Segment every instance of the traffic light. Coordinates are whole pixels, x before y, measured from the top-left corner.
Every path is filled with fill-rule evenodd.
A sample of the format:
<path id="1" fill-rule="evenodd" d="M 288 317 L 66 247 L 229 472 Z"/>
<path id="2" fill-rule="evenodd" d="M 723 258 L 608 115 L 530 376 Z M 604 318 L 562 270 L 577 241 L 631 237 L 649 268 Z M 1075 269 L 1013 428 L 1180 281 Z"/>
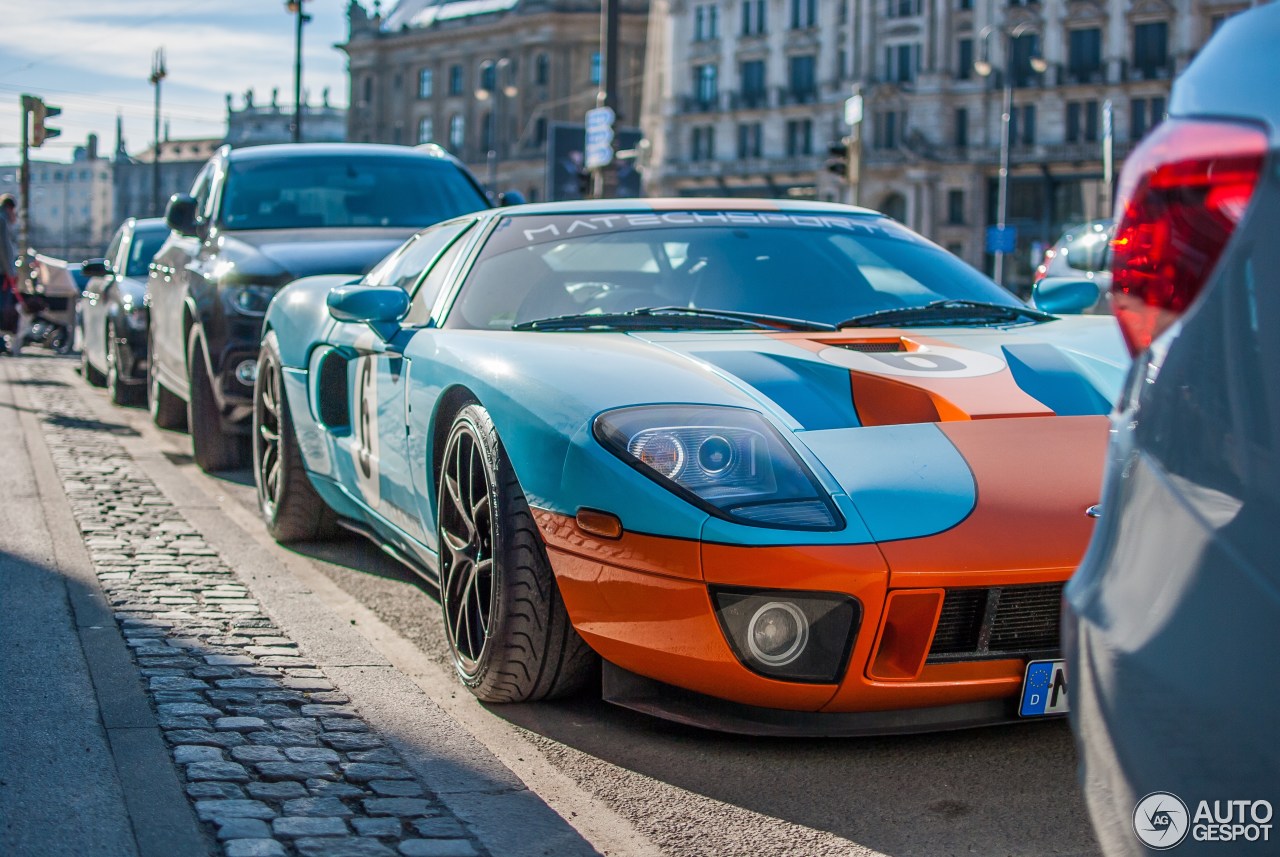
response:
<path id="1" fill-rule="evenodd" d="M 63 132 L 58 128 L 45 125 L 47 118 L 59 116 L 62 111 L 60 107 L 47 105 L 42 99 L 35 98 L 30 101 L 30 111 L 32 119 L 30 146 L 39 148 L 45 140 L 59 136 Z"/>
<path id="2" fill-rule="evenodd" d="M 845 181 L 849 181 L 850 156 L 852 147 L 851 138 L 845 137 L 840 140 L 830 143 L 827 148 L 830 156 L 825 163 L 826 170 L 838 176 Z"/>

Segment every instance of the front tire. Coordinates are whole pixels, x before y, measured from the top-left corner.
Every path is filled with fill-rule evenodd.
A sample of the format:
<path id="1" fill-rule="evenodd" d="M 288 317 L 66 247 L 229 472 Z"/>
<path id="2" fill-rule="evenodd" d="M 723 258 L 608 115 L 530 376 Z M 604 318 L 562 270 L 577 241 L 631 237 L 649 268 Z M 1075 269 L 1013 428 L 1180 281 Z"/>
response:
<path id="1" fill-rule="evenodd" d="M 441 596 L 447 636 L 459 678 L 484 702 L 523 702 L 564 696 L 579 690 L 596 671 L 597 657 L 572 627 L 529 507 L 487 411 L 479 405 L 467 405 L 456 416 L 446 442 L 438 496 Z"/>
<path id="2" fill-rule="evenodd" d="M 121 356 L 117 330 L 111 324 L 107 331 L 106 351 L 107 369 L 105 381 L 113 403 L 119 406 L 127 406 L 134 403 L 137 393 L 135 384 L 127 382 L 120 376 Z"/>
<path id="3" fill-rule="evenodd" d="M 187 416 L 186 403 L 162 384 L 159 378 L 154 338 L 149 330 L 148 335 L 148 408 L 155 425 L 163 429 L 182 431 L 187 428 Z"/>
<path id="4" fill-rule="evenodd" d="M 306 475 L 287 399 L 283 387 L 283 375 L 276 336 L 271 330 L 264 340 L 259 356 L 259 369 L 254 390 L 252 447 L 254 473 L 260 512 L 271 536 L 282 543 L 328 539 L 339 533 L 335 515 L 319 496 Z"/>
<path id="5" fill-rule="evenodd" d="M 204 471 L 210 473 L 236 469 L 244 465 L 243 446 L 241 437 L 222 431 L 222 418 L 213 392 L 213 380 L 196 330 L 193 326 L 188 338 L 189 396 L 187 422 L 192 441 L 194 461 Z"/>

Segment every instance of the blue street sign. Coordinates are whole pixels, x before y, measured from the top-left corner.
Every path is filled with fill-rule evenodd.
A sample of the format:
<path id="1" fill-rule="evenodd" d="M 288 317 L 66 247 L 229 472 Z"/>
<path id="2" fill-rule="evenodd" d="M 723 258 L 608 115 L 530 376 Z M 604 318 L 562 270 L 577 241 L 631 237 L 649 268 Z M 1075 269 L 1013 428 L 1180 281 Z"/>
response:
<path id="1" fill-rule="evenodd" d="M 1006 225 L 1003 228 L 999 226 L 988 226 L 986 233 L 986 252 L 991 253 L 1012 253 L 1016 245 L 1016 227 Z"/>
<path id="2" fill-rule="evenodd" d="M 608 107 L 600 107 L 587 111 L 585 119 L 585 165 L 587 169 L 594 169 L 606 166 L 613 161 L 614 155 L 612 142 L 614 138 L 613 124 L 616 118 L 615 111 Z"/>

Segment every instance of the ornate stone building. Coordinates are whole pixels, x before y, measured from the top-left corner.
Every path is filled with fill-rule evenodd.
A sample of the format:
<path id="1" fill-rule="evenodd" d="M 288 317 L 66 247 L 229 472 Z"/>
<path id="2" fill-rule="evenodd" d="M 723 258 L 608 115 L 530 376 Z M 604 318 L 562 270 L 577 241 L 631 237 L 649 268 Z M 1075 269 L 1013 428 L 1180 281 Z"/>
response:
<path id="1" fill-rule="evenodd" d="M 479 178 L 500 190 L 518 190 L 531 201 L 547 198 L 553 171 L 549 165 L 548 144 L 558 123 L 582 126 L 585 112 L 595 106 L 600 77 L 600 2 L 591 0 L 401 0 L 385 15 L 376 2 L 372 13 L 354 0 L 348 6 L 349 38 L 341 47 L 348 55 L 350 88 L 347 137 L 349 141 L 410 144 L 436 141 L 469 165 Z M 648 0 L 622 2 L 618 96 L 618 126 L 638 124 Z"/>
<path id="2" fill-rule="evenodd" d="M 1132 145 L 1164 117 L 1171 82 L 1226 17 L 1250 5 L 1246 0 L 661 0 L 655 0 L 643 127 L 652 140 L 654 157 L 647 174 L 649 193 L 783 195 L 859 202 L 891 214 L 988 272 L 992 266 L 983 244 L 986 227 L 996 222 L 1004 82 L 1011 83 L 1008 223 L 1018 229 L 1017 249 L 1006 265 L 1006 285 L 1028 285 L 1036 253 L 1069 223 L 1110 215 L 1110 190 L 1103 181 L 1102 143 L 1110 101 L 1116 168 Z M 857 91 L 863 95 L 862 154 L 859 187 L 847 185 L 823 168 L 829 144 L 850 132 L 843 120 L 845 100 Z"/>

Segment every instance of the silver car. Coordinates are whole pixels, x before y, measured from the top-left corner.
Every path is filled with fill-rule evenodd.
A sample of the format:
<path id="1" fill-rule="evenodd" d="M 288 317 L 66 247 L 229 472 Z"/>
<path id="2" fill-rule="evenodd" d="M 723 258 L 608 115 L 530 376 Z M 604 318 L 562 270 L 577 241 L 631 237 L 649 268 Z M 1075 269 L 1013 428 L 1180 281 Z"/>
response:
<path id="1" fill-rule="evenodd" d="M 1070 702 L 1088 808 L 1106 855 L 1137 855 L 1178 846 L 1177 855 L 1280 854 L 1280 746 L 1276 725 L 1280 717 L 1280 557 L 1274 545 L 1280 518 L 1280 98 L 1280 5 L 1269 3 L 1228 20 L 1173 87 L 1169 118 L 1129 156 L 1119 183 L 1112 286 L 1113 309 L 1135 358 L 1127 388 L 1113 415 L 1111 458 L 1101 503 L 1101 519 L 1086 557 L 1065 591 L 1064 643 Z"/>

